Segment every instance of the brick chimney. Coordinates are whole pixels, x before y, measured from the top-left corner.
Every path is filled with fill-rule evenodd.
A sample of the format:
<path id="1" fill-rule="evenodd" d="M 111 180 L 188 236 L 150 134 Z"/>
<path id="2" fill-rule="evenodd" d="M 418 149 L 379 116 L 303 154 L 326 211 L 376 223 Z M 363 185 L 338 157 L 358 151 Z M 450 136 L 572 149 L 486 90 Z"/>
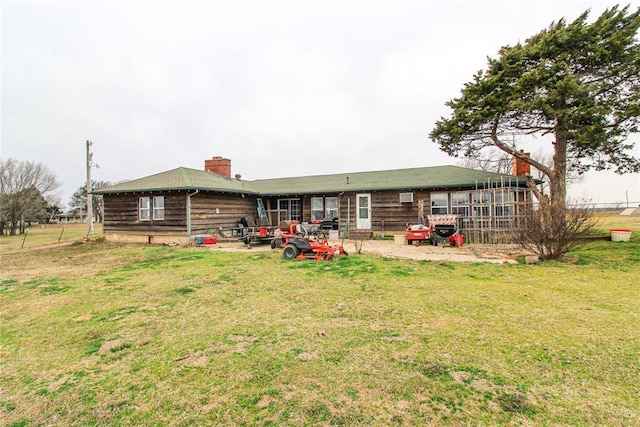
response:
<path id="1" fill-rule="evenodd" d="M 222 176 L 228 179 L 231 177 L 231 160 L 219 156 L 215 156 L 211 159 L 205 160 L 205 170 Z"/>
<path id="2" fill-rule="evenodd" d="M 530 164 L 514 156 L 512 162 L 513 175 L 518 176 L 530 176 Z M 530 153 L 525 153 L 521 151 L 521 153 L 528 157 L 529 157 Z"/>

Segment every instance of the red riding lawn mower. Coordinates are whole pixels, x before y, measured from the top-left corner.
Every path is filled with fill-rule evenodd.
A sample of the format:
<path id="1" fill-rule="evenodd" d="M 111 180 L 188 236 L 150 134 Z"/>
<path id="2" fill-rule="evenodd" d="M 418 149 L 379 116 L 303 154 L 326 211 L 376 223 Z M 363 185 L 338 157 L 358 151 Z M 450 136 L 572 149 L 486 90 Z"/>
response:
<path id="1" fill-rule="evenodd" d="M 337 255 L 349 255 L 342 245 L 328 245 L 324 232 L 316 230 L 308 230 L 300 224 L 296 222 L 289 225 L 289 231 L 276 230 L 275 238 L 271 241 L 271 248 L 274 249 L 278 247 L 283 248 L 282 255 L 285 259 L 303 259 L 330 260 Z"/>
<path id="2" fill-rule="evenodd" d="M 286 259 L 297 259 L 332 260 L 337 255 L 348 255 L 347 251 L 345 251 L 342 245 L 329 245 L 326 239 L 321 241 L 308 239 L 309 238 L 292 236 L 290 237 L 284 237 L 282 241 L 281 247 L 283 247 L 283 257 Z"/>

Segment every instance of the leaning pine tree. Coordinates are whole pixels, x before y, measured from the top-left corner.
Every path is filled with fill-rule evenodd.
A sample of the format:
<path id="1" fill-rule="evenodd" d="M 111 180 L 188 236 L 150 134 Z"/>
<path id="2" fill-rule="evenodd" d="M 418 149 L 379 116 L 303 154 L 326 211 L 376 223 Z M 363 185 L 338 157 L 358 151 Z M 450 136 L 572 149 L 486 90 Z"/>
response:
<path id="1" fill-rule="evenodd" d="M 484 148 L 495 147 L 528 163 L 543 173 L 549 181 L 549 194 L 543 196 L 531 178 L 530 186 L 539 201 L 542 221 L 563 218 L 551 228 L 555 234 L 566 225 L 567 172 L 612 169 L 618 173 L 640 172 L 640 159 L 632 155 L 634 144 L 628 140 L 629 135 L 638 132 L 640 111 L 640 45 L 637 38 L 640 25 L 640 9 L 631 12 L 628 6 L 621 9 L 617 6 L 607 10 L 592 23 L 587 22 L 589 11 L 585 12 L 569 24 L 563 18 L 521 44 L 501 48 L 497 59 L 489 58 L 487 69 L 476 74 L 471 82 L 465 84 L 460 97 L 446 103 L 453 110 L 451 117 L 439 120 L 429 136 L 446 153 L 456 156 L 476 157 Z M 541 143 L 550 138 L 553 145 L 553 164 L 549 166 L 536 161 L 527 155 L 512 142 L 501 136 L 514 133 L 533 136 Z M 561 258 L 571 247 L 558 250 L 552 245 L 538 252 L 550 258 Z"/>

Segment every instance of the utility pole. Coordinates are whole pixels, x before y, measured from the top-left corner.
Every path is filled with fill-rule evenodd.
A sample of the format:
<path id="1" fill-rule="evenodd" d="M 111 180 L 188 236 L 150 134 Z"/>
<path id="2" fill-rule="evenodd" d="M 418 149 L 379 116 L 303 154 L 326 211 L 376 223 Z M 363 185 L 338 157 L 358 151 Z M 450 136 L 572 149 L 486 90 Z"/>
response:
<path id="1" fill-rule="evenodd" d="M 91 179 L 91 169 L 93 165 L 92 157 L 93 155 L 90 150 L 92 142 L 88 140 L 86 142 L 86 167 L 87 175 L 86 190 L 87 196 L 86 200 L 87 210 L 87 219 L 89 227 L 88 234 L 94 234 L 93 220 L 93 216 L 92 197 L 90 193 L 92 188 Z"/>
<path id="2" fill-rule="evenodd" d="M 629 201 L 628 194 L 628 190 L 625 191 L 626 197 L 626 207 L 629 208 Z"/>

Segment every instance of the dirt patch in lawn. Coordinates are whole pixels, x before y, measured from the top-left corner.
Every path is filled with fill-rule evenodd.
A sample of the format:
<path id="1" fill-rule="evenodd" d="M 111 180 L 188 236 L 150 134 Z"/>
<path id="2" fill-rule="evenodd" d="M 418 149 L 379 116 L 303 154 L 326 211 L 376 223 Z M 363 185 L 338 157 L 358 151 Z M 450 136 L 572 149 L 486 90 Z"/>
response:
<path id="1" fill-rule="evenodd" d="M 361 253 L 366 254 L 393 258 L 450 262 L 462 262 L 467 263 L 486 262 L 498 264 L 511 263 L 517 263 L 515 258 L 524 253 L 515 245 L 465 245 L 458 247 L 443 245 L 433 246 L 426 243 L 417 245 L 399 244 L 392 240 L 366 240 L 362 242 Z M 236 242 L 221 242 L 216 245 L 208 247 L 212 250 L 256 252 L 272 250 L 268 244 L 258 244 L 249 246 Z M 351 254 L 357 253 L 356 246 L 361 243 L 353 240 L 345 240 L 344 245 L 345 250 Z M 340 244 L 342 241 L 330 241 L 329 244 Z"/>

